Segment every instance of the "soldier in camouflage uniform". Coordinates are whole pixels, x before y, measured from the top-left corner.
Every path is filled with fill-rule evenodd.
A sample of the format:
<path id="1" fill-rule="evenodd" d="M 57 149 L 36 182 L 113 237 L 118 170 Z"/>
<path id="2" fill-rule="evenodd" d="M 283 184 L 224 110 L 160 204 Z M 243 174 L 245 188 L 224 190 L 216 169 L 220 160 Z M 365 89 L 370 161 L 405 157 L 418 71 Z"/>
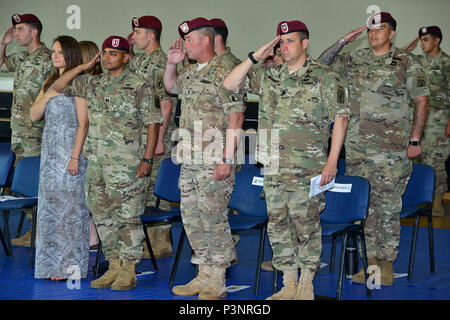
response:
<path id="1" fill-rule="evenodd" d="M 273 254 L 273 264 L 276 269 L 283 271 L 283 289 L 267 299 L 271 300 L 314 299 L 313 286 L 312 281 L 320 264 L 321 248 L 321 231 L 319 214 L 324 208 L 325 203 L 323 193 L 309 199 L 310 179 L 321 174 L 321 186 L 329 183 L 336 175 L 339 155 L 344 139 L 350 110 L 347 105 L 347 84 L 325 66 L 318 64 L 308 57 L 306 52 L 309 42 L 309 33 L 307 27 L 299 20 L 279 22 L 277 29 L 277 38 L 262 47 L 236 68 L 223 83 L 226 88 L 234 90 L 251 66 L 258 61 L 264 61 L 279 40 L 285 63 L 274 67 L 261 69 L 259 81 L 260 95 L 258 122 L 258 133 L 262 134 L 264 130 L 277 131 L 279 135 L 279 170 L 269 175 L 265 169 L 264 186 L 269 219 L 268 232 Z M 267 168 L 271 159 L 277 156 L 264 151 L 268 144 L 259 144 L 257 158 Z M 333 137 L 330 154 L 327 159 L 329 128 L 334 121 Z M 301 276 L 298 280 L 298 268 L 301 268 Z"/>
<path id="2" fill-rule="evenodd" d="M 230 92 L 221 87 L 222 81 L 232 68 L 220 63 L 220 59 L 214 53 L 214 30 L 207 19 L 198 18 L 193 20 L 183 22 L 179 27 L 179 33 L 185 41 L 185 51 L 181 39 L 176 40 L 169 48 L 167 64 L 164 77 L 164 84 L 167 91 L 176 94 L 182 93 L 182 107 L 180 119 L 179 142 L 177 146 L 178 161 L 182 162 L 179 184 L 181 195 L 181 208 L 183 223 L 190 243 L 195 253 L 190 262 L 199 265 L 199 274 L 186 285 L 173 287 L 173 292 L 178 295 L 190 295 L 199 294 L 199 299 L 218 299 L 226 295 L 225 284 L 225 271 L 232 259 L 234 247 L 229 226 L 227 208 L 234 184 L 234 165 L 232 164 L 236 147 L 236 140 L 232 135 L 233 129 L 240 130 L 243 122 L 243 107 L 242 94 Z M 189 66 L 177 75 L 175 66 L 184 59 L 186 54 L 198 62 Z M 193 152 L 190 144 L 194 140 Z"/>
<path id="3" fill-rule="evenodd" d="M 160 37 L 162 29 L 162 25 L 159 19 L 153 16 L 143 16 L 139 18 L 133 17 L 132 22 L 133 32 L 130 41 L 139 49 L 146 52 L 135 54 L 130 61 L 129 67 L 132 71 L 145 78 L 152 87 L 154 91 L 155 107 L 160 108 L 163 115 L 163 123 L 160 128 L 153 166 L 150 181 L 147 198 L 147 206 L 155 206 L 156 198 L 153 193 L 153 188 L 155 183 L 158 170 L 160 164 L 163 159 L 170 155 L 173 143 L 171 140 L 171 136 L 176 127 L 174 119 L 175 109 L 173 105 L 177 98 L 168 94 L 163 87 L 163 77 L 167 59 L 166 55 L 160 46 Z M 159 207 L 165 210 L 170 210 L 170 203 L 162 200 Z M 146 138 L 146 131 L 144 131 L 144 138 L 144 142 Z"/>
<path id="4" fill-rule="evenodd" d="M 40 36 L 42 29 L 42 25 L 38 18 L 32 14 L 28 14 L 20 15 L 16 14 L 12 16 L 12 25 L 2 35 L 0 41 L 0 64 L 2 72 L 15 72 L 13 91 L 13 98 L 11 110 L 11 150 L 15 153 L 16 157 L 15 164 L 24 157 L 36 156 L 40 155 L 42 135 L 45 119 L 33 123 L 30 118 L 30 109 L 38 95 L 44 82 L 50 74 L 52 67 L 51 50 L 46 47 L 44 43 L 40 42 Z M 11 54 L 5 57 L 6 46 L 11 42 L 15 36 L 19 45 L 27 47 L 27 50 Z M 17 239 L 12 239 L 12 244 L 30 246 L 31 231 L 28 231 L 25 235 Z M 31 215 L 29 212 L 26 219 L 31 220 Z"/>
<path id="5" fill-rule="evenodd" d="M 381 268 L 381 285 L 392 285 L 394 277 L 393 264 L 398 254 L 400 231 L 400 213 L 402 205 L 401 197 L 404 192 L 412 170 L 412 159 L 421 153 L 419 142 L 428 109 L 427 95 L 429 94 L 427 80 L 421 66 L 414 57 L 405 51 L 394 47 L 390 41 L 395 36 L 396 22 L 389 13 L 381 12 L 374 16 L 368 27 L 368 39 L 371 47 L 341 54 L 334 59 L 335 54 L 327 61 L 336 72 L 349 82 L 349 101 L 352 114 L 345 142 L 347 169 L 348 174 L 367 178 L 371 185 L 371 194 L 368 215 L 364 227 L 369 265 L 376 265 Z M 413 125 L 411 125 L 408 106 L 410 99 L 414 99 L 416 106 Z M 364 273 L 362 269 L 352 277 L 352 282 L 365 283 Z"/>
<path id="6" fill-rule="evenodd" d="M 163 122 L 159 129 L 158 142 L 155 150 L 154 161 L 152 168 L 147 196 L 146 206 L 156 206 L 156 197 L 154 194 L 154 187 L 159 167 L 163 159 L 170 156 L 173 144 L 171 140 L 172 133 L 176 128 L 175 120 L 176 102 L 176 96 L 169 95 L 165 90 L 163 86 L 163 75 L 167 60 L 166 55 L 160 46 L 160 38 L 162 30 L 162 26 L 161 22 L 157 17 L 151 16 L 143 16 L 139 18 L 135 17 L 132 20 L 133 33 L 128 37 L 129 43 L 146 52 L 134 54 L 130 61 L 129 68 L 134 72 L 146 79 L 153 89 L 153 96 L 155 100 L 155 108 L 160 108 L 163 115 Z M 156 257 L 162 257 L 172 254 L 172 245 L 170 239 L 171 223 L 168 224 L 148 227 L 148 231 L 150 239 L 155 239 L 152 247 Z M 159 208 L 169 211 L 171 208 L 170 202 L 160 199 Z M 145 244 L 144 254 L 144 258 L 150 256 Z M 143 129 L 143 141 L 145 141 L 147 132 Z"/>
<path id="7" fill-rule="evenodd" d="M 414 50 L 420 37 L 423 54 L 417 57 L 422 65 L 429 82 L 430 95 L 429 99 L 430 109 L 424 129 L 422 140 L 422 153 L 417 162 L 431 165 L 435 170 L 435 174 L 436 178 L 432 211 L 433 216 L 444 216 L 444 209 L 442 203 L 442 196 L 447 190 L 447 172 L 445 167 L 445 163 L 450 153 L 450 115 L 449 111 L 450 103 L 449 85 L 450 69 L 450 56 L 440 49 L 440 44 L 442 37 L 442 33 L 439 27 L 435 26 L 419 28 L 419 37 L 412 41 L 410 45 L 406 47 L 406 50 Z"/>
<path id="8" fill-rule="evenodd" d="M 100 278 L 90 283 L 93 288 L 110 288 L 114 290 L 128 290 L 136 285 L 135 265 L 141 261 L 142 257 L 144 235 L 140 218 L 144 211 L 146 191 L 148 187 L 148 175 L 151 169 L 152 159 L 157 139 L 157 134 L 162 118 L 160 110 L 155 108 L 151 87 L 143 78 L 124 67 L 128 60 L 129 45 L 126 39 L 118 36 L 110 36 L 104 42 L 102 48 L 103 53 L 102 60 L 104 68 L 110 72 L 99 75 L 82 75 L 74 79 L 73 84 L 65 90 L 66 95 L 75 95 L 86 99 L 90 124 L 87 139 L 89 161 L 86 176 L 86 199 L 87 205 L 93 216 L 102 244 L 103 253 L 109 262 L 109 270 Z M 98 58 L 98 54 L 93 60 L 67 72 L 54 84 L 54 89 L 60 92 L 75 76 L 90 68 Z M 148 127 L 148 138 L 145 153 L 142 153 L 142 126 Z"/>

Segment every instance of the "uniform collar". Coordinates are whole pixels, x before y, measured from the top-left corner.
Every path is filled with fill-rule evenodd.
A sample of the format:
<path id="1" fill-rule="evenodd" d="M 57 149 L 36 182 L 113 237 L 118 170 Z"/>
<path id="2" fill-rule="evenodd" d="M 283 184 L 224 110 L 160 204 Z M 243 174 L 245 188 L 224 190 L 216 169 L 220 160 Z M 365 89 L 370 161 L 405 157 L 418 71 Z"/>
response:
<path id="1" fill-rule="evenodd" d="M 440 49 L 437 55 L 433 57 L 430 57 L 426 54 L 424 54 L 425 58 L 428 63 L 439 63 L 442 57 L 442 49 Z"/>
<path id="2" fill-rule="evenodd" d="M 389 65 L 392 63 L 392 59 L 395 53 L 395 49 L 394 44 L 393 46 L 391 42 L 391 47 L 389 51 L 385 54 L 381 56 L 377 56 L 373 54 L 372 48 L 369 48 L 370 51 L 369 56 L 371 61 L 377 63 L 383 63 L 387 65 Z"/>
<path id="3" fill-rule="evenodd" d="M 119 82 L 123 81 L 123 79 L 127 76 L 130 71 L 129 70 L 128 65 L 126 65 L 123 71 L 117 76 L 111 76 L 108 71 L 106 74 L 105 81 L 110 81 L 115 83 L 119 83 Z"/>
<path id="4" fill-rule="evenodd" d="M 295 76 L 300 77 L 302 77 L 306 72 L 311 64 L 312 61 L 309 56 L 307 56 L 307 60 L 305 61 L 304 65 L 295 71 L 291 73 L 288 72 L 290 72 L 286 63 L 283 64 L 280 70 L 281 73 L 286 75 L 286 78 Z"/>

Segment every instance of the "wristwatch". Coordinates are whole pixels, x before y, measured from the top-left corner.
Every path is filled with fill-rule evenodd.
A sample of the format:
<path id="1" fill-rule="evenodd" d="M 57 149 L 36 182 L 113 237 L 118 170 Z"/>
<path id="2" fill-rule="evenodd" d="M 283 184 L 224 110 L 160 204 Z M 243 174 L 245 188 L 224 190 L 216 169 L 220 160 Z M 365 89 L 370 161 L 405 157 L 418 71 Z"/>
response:
<path id="1" fill-rule="evenodd" d="M 419 146 L 420 145 L 420 141 L 411 141 L 410 139 L 409 144 L 409 145 L 414 146 Z"/>
<path id="2" fill-rule="evenodd" d="M 143 158 L 142 161 L 147 163 L 151 165 L 153 164 L 153 160 L 155 160 L 153 158 L 147 159 L 148 158 Z"/>
<path id="3" fill-rule="evenodd" d="M 229 158 L 224 158 L 222 159 L 225 164 L 232 164 L 233 163 L 233 159 Z"/>

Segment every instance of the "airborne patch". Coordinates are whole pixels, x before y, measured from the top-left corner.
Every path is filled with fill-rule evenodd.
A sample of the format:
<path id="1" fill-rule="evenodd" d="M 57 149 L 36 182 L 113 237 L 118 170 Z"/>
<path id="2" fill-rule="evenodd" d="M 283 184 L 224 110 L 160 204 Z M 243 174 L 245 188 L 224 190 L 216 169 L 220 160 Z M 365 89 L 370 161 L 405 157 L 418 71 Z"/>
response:
<path id="1" fill-rule="evenodd" d="M 338 85 L 337 88 L 337 102 L 340 104 L 344 104 L 345 102 L 345 89 L 341 86 Z"/>
<path id="2" fill-rule="evenodd" d="M 237 95 L 233 93 L 231 93 L 228 97 L 229 101 L 232 102 L 236 102 L 240 101 Z"/>

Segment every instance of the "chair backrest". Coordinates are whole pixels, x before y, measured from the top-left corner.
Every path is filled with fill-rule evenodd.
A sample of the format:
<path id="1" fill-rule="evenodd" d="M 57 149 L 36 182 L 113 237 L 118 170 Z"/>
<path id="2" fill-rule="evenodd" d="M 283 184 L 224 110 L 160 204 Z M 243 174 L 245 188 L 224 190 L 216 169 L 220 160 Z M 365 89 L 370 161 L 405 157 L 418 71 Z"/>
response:
<path id="1" fill-rule="evenodd" d="M 28 197 L 37 197 L 38 195 L 39 180 L 40 166 L 40 157 L 26 157 L 19 160 L 17 164 L 15 169 L 11 188 L 11 192 L 17 193 L 23 196 Z"/>
<path id="2" fill-rule="evenodd" d="M 256 216 L 267 216 L 266 201 L 260 198 L 263 188 L 262 186 L 252 184 L 255 177 L 262 178 L 261 169 L 255 167 L 237 172 L 235 176 L 235 183 L 229 203 L 229 208 L 236 210 L 241 214 Z"/>
<path id="3" fill-rule="evenodd" d="M 0 150 L 0 187 L 4 187 L 10 182 L 9 178 L 14 164 L 15 158 L 15 153 L 11 151 L 7 150 Z"/>
<path id="4" fill-rule="evenodd" d="M 180 192 L 178 186 L 178 182 L 180 174 L 181 164 L 175 164 L 170 157 L 163 159 L 158 170 L 157 176 L 154 188 L 154 194 L 158 197 L 168 201 L 180 203 L 181 199 Z"/>
<path id="5" fill-rule="evenodd" d="M 320 216 L 321 221 L 327 223 L 348 223 L 365 219 L 367 214 L 369 201 L 370 189 L 369 182 L 364 177 L 341 175 L 337 175 L 335 181 L 336 183 L 343 184 L 351 184 L 351 192 L 347 193 L 329 191 L 325 192 L 325 197 L 326 201 L 325 208 Z"/>
<path id="6" fill-rule="evenodd" d="M 402 197 L 402 207 L 414 206 L 426 203 L 431 203 L 433 199 L 435 180 L 435 173 L 434 169 L 430 166 L 425 164 L 419 164 L 413 163 L 413 168 L 411 176 L 404 193 Z"/>

